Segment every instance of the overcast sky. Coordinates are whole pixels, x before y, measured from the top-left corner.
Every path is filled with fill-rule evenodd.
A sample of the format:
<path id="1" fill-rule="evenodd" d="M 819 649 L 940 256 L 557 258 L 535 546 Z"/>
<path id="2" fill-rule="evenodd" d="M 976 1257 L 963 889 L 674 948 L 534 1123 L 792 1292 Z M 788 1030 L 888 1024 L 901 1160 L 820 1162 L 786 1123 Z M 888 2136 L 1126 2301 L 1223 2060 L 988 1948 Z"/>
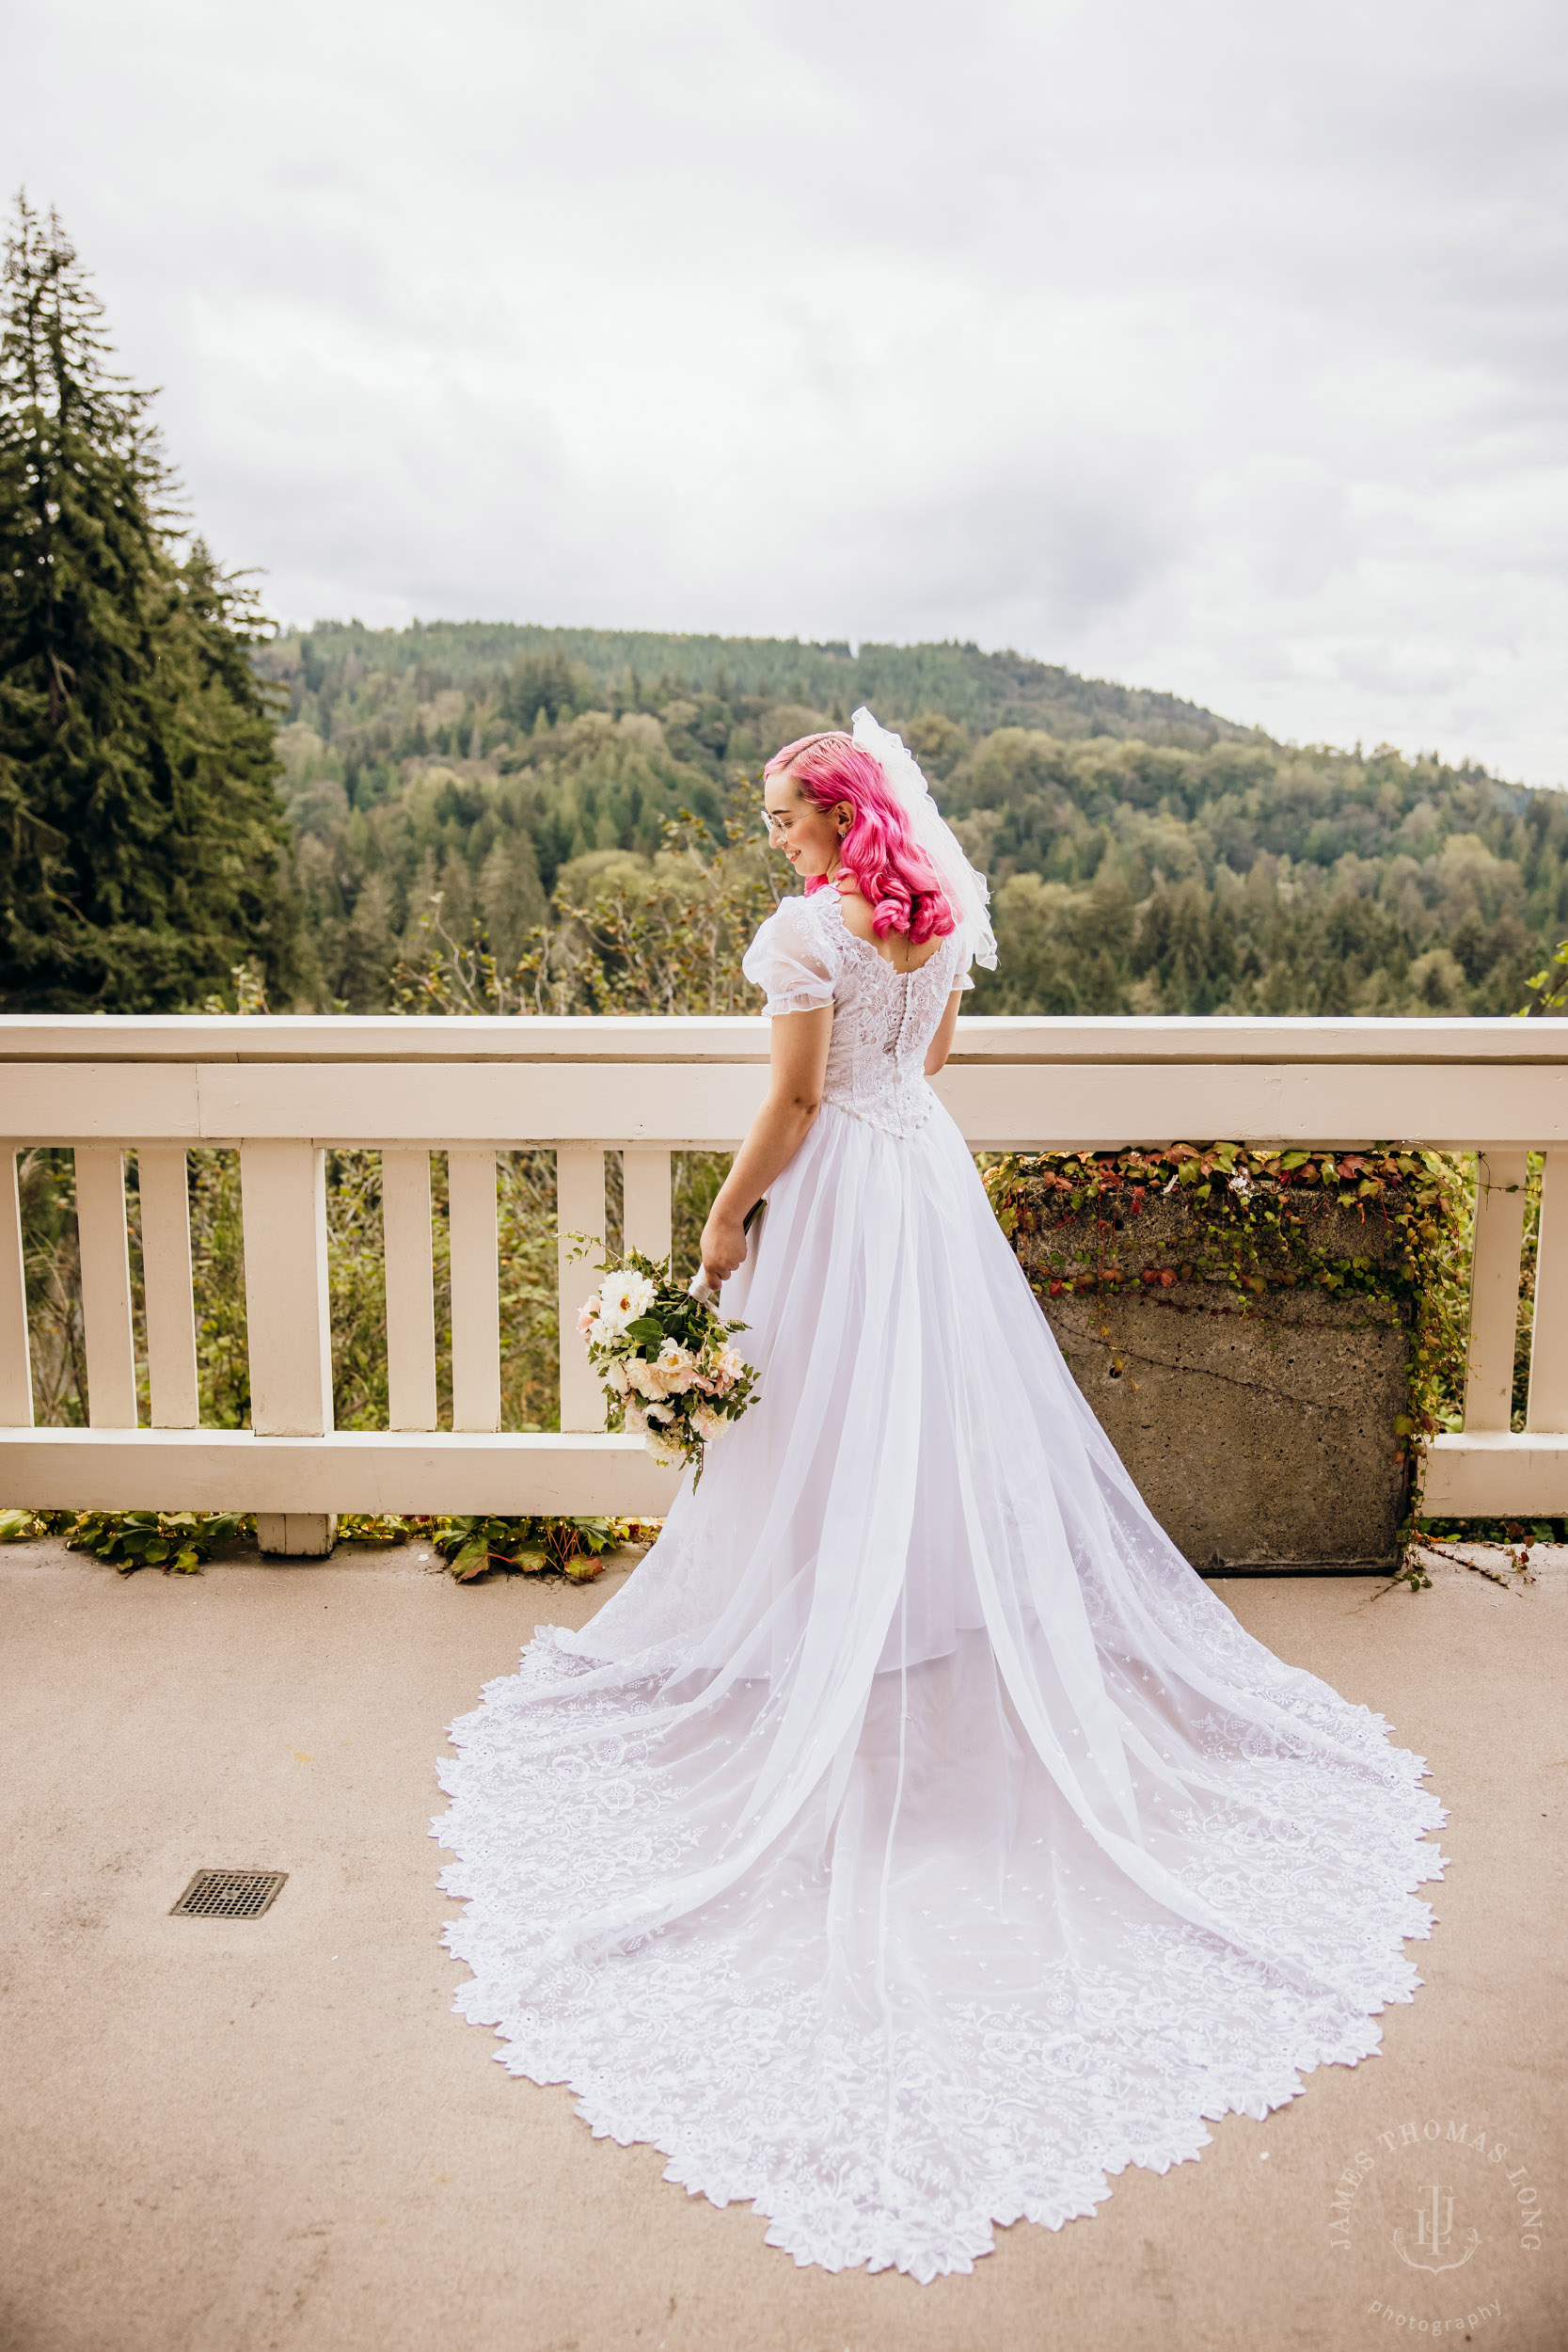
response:
<path id="1" fill-rule="evenodd" d="M 160 414 L 199 523 L 226 563 L 265 566 L 268 603 L 284 618 L 468 616 L 839 638 L 967 637 L 1189 696 L 1293 739 L 1436 746 L 1535 782 L 1568 782 L 1568 427 L 1564 419 L 1568 16 L 1560 0 L 274 0 L 262 10 L 194 0 L 6 0 L 0 141 L 10 183 L 56 207 L 96 279 L 126 366 L 164 390 Z"/>

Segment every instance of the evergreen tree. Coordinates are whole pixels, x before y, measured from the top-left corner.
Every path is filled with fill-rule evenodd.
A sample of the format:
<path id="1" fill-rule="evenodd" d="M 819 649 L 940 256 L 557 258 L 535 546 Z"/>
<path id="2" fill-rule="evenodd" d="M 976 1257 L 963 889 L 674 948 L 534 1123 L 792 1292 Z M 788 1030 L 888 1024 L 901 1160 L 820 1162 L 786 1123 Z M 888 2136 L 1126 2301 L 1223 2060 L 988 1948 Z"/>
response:
<path id="1" fill-rule="evenodd" d="M 249 592 L 220 572 L 199 541 L 179 555 L 172 482 L 150 412 L 151 399 L 111 370 L 100 306 L 55 215 L 44 224 L 21 198 L 7 257 L 0 385 L 0 1005 L 7 1011 L 174 1010 L 189 1005 L 248 954 L 277 988 L 292 978 L 293 926 L 278 875 L 284 834 L 269 697 L 249 659 L 264 629 Z"/>

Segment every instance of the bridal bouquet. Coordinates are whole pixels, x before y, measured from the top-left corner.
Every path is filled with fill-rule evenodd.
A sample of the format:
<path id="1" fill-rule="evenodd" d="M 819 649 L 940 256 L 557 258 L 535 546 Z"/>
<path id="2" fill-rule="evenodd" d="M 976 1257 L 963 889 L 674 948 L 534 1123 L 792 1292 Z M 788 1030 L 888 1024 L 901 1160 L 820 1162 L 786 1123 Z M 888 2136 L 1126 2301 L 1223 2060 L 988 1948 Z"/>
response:
<path id="1" fill-rule="evenodd" d="M 672 1282 L 669 1261 L 656 1262 L 634 1250 L 606 1267 L 601 1283 L 578 1311 L 578 1328 L 607 1396 L 610 1426 L 643 1435 L 654 1458 L 667 1468 L 691 1462 L 700 1480 L 705 1443 L 744 1413 L 752 1398 L 755 1372 L 731 1343 L 745 1324 L 722 1321 L 706 1301 Z"/>

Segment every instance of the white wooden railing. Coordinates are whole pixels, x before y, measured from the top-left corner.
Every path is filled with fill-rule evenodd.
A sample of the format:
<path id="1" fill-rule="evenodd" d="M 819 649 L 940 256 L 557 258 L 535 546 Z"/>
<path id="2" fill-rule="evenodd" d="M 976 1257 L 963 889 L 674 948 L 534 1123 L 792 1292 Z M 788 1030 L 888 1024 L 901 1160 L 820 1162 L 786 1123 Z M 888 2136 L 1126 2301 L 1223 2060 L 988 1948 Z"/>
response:
<path id="1" fill-rule="evenodd" d="M 561 1230 L 604 1232 L 606 1151 L 624 1152 L 626 1239 L 657 1256 L 670 1246 L 672 1150 L 733 1147 L 763 1095 L 768 1037 L 758 1020 L 4 1018 L 0 1032 L 0 1502 L 41 1507 L 227 1507 L 309 1517 L 341 1510 L 657 1513 L 673 1489 L 636 1439 L 607 1434 L 574 1327 L 583 1269 L 562 1261 L 561 1435 L 501 1435 L 496 1152 L 524 1146 L 556 1151 Z M 1392 1139 L 1480 1154 L 1465 1429 L 1433 1444 L 1424 1491 L 1432 1513 L 1540 1515 L 1568 1512 L 1568 1023 L 1521 1022 L 966 1019 L 938 1089 L 974 1148 L 1110 1147 L 1217 1137 L 1338 1148 Z M 15 1176 L 17 1149 L 39 1143 L 74 1149 L 90 1427 L 37 1429 L 33 1409 Z M 333 1433 L 324 1149 L 367 1147 L 383 1153 L 389 1429 Z M 185 1155 L 196 1145 L 239 1148 L 253 1430 L 198 1429 Z M 1546 1152 L 1527 1432 L 1509 1434 L 1527 1152 Z M 449 1158 L 452 1427 L 437 1433 L 430 1156 Z M 122 1157 L 138 1153 L 150 1427 L 139 1429 Z"/>

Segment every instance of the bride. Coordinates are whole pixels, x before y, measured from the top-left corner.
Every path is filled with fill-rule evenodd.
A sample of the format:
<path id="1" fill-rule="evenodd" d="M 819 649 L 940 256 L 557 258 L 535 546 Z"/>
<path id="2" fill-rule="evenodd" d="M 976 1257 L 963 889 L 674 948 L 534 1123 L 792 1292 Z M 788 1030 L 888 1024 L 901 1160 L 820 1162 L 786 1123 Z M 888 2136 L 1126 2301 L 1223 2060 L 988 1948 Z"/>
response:
<path id="1" fill-rule="evenodd" d="M 1322 2062 L 1355 2063 L 1378 2045 L 1377 2012 L 1418 1983 L 1402 1941 L 1430 1933 L 1431 1911 L 1412 1891 L 1442 1867 L 1423 1835 L 1445 1817 L 1383 1721 L 1253 1641 L 1163 1534 L 1075 1385 L 990 1207 L 964 1140 L 927 1083 L 947 1057 L 971 960 L 995 962 L 986 896 L 902 743 L 859 711 L 854 728 L 789 744 L 765 771 L 768 832 L 806 886 L 764 923 L 744 961 L 771 1017 L 771 1088 L 706 1221 L 702 1261 L 759 1373 L 758 1400 L 711 1448 L 699 1490 L 685 1484 L 647 1559 L 580 1633 L 548 1627 L 451 1732 L 445 1887 L 468 1904 L 447 1940 L 472 1972 L 456 2006 L 500 2035 L 511 2072 L 573 2089 L 594 2134 L 658 2147 L 671 2179 L 720 2204 L 750 2200 L 797 2264 L 902 2269 L 926 2281 L 990 2249 L 994 2225 L 1091 2216 L 1116 2172 L 1195 2158 L 1227 2111 L 1263 2117 Z"/>

